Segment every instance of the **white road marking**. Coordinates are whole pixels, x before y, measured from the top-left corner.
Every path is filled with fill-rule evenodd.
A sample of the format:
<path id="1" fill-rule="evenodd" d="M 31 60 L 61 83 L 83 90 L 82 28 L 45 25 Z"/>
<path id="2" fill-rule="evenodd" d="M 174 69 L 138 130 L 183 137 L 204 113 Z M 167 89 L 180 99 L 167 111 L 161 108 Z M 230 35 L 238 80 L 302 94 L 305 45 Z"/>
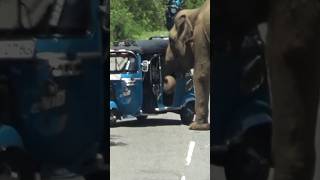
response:
<path id="1" fill-rule="evenodd" d="M 188 153 L 186 159 L 186 166 L 189 166 L 191 162 L 192 154 L 195 146 L 195 142 L 194 141 L 190 141 L 189 146 Z"/>
<path id="2" fill-rule="evenodd" d="M 185 180 L 186 179 L 184 175 L 183 177 L 182 175 L 181 180 Z"/>

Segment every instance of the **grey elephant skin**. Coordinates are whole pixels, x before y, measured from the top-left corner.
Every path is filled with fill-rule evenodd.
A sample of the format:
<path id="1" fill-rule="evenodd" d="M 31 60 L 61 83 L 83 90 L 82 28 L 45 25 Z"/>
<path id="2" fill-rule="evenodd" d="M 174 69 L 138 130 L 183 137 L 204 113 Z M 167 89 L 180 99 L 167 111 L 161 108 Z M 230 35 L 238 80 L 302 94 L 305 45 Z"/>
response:
<path id="1" fill-rule="evenodd" d="M 315 161 L 315 132 L 318 106 L 319 101 L 320 67 L 320 0 L 268 0 L 259 1 L 255 0 L 217 0 L 214 6 L 214 16 L 215 20 L 213 26 L 218 28 L 223 26 L 234 31 L 234 33 L 245 30 L 256 25 L 262 21 L 268 21 L 268 29 L 266 53 L 267 64 L 269 76 L 269 81 L 272 97 L 273 135 L 272 139 L 274 163 L 275 170 L 274 175 L 275 180 L 313 180 Z"/>
<path id="2" fill-rule="evenodd" d="M 196 100 L 195 104 L 196 120 L 190 125 L 190 129 L 199 130 L 209 130 L 210 128 L 208 121 L 208 106 L 210 86 L 210 0 L 206 0 L 202 6 L 196 9 L 185 9 L 180 11 L 176 16 L 174 21 L 174 25 L 170 31 L 169 38 L 169 44 L 166 53 L 166 64 L 165 66 L 166 74 L 173 76 L 186 72 L 192 68 L 194 68 L 194 73 L 193 77 L 194 83 Z M 165 78 L 165 91 L 172 92 L 175 82 L 171 83 L 170 79 L 167 75 Z"/>

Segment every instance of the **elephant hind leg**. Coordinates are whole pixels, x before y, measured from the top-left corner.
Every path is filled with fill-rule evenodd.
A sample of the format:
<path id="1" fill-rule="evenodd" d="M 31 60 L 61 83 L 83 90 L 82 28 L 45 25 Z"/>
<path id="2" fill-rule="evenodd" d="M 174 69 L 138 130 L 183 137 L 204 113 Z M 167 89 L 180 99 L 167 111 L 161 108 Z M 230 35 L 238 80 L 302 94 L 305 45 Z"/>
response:
<path id="1" fill-rule="evenodd" d="M 272 138 L 275 169 L 274 180 L 312 180 L 314 171 L 315 161 L 315 132 L 317 115 L 319 98 L 320 74 L 320 33 L 319 20 L 313 19 L 318 16 L 306 16 L 310 12 L 296 11 L 295 16 L 288 16 L 284 13 L 290 12 L 290 10 L 282 9 L 282 11 L 273 12 L 268 32 L 267 57 L 269 68 L 272 97 L 273 123 L 273 136 Z M 279 7 L 289 7 L 286 3 L 284 6 L 276 6 Z M 295 17 L 306 17 L 303 19 L 298 19 Z"/>
<path id="2" fill-rule="evenodd" d="M 208 105 L 209 101 L 210 81 L 210 63 L 198 63 L 198 65 L 195 65 L 194 70 L 194 77 L 195 90 L 196 100 L 195 107 L 196 115 L 196 119 L 195 121 L 200 124 L 203 123 L 208 123 Z"/>
<path id="3" fill-rule="evenodd" d="M 280 59 L 275 58 L 270 63 L 272 70 L 270 70 L 271 78 L 272 101 L 273 119 L 273 147 L 275 162 L 275 180 L 293 180 L 297 179 L 311 180 L 314 172 L 315 154 L 315 131 L 319 97 L 319 80 L 316 80 L 316 72 L 307 72 L 303 75 L 299 71 L 292 69 L 287 69 L 277 68 L 274 66 L 285 66 L 280 63 L 274 62 Z M 298 68 L 306 68 L 305 66 L 301 66 Z M 301 78 L 293 78 L 299 76 Z"/>
<path id="4" fill-rule="evenodd" d="M 196 99 L 195 106 L 196 117 L 195 122 L 190 125 L 190 129 L 199 130 L 208 130 L 210 127 L 208 123 L 208 108 L 209 104 L 210 82 L 210 42 L 207 41 L 205 33 L 203 32 L 204 28 L 200 24 L 194 28 L 194 42 L 193 46 L 194 56 L 194 75 L 193 75 L 195 90 Z"/>

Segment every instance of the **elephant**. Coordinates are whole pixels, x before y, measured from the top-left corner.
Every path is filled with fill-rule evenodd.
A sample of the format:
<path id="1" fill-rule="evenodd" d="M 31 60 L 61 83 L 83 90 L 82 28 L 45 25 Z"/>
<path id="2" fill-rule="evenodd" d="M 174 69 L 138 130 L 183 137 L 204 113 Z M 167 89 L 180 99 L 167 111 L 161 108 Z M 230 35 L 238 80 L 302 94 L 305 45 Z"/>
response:
<path id="1" fill-rule="evenodd" d="M 214 27 L 225 26 L 232 30 L 236 28 L 239 32 L 264 21 L 268 22 L 268 30 L 266 46 L 265 50 L 266 54 L 268 78 L 271 92 L 271 102 L 273 122 L 272 133 L 272 142 L 273 162 L 275 170 L 274 175 L 275 180 L 313 180 L 315 164 L 315 132 L 319 102 L 320 76 L 320 1 L 316 0 L 300 1 L 302 0 L 280 1 L 275 0 L 271 1 L 245 0 L 241 1 L 235 0 L 221 0 L 216 2 L 214 8 L 215 18 Z"/>
<path id="2" fill-rule="evenodd" d="M 193 68 L 194 72 L 193 78 L 194 82 L 196 102 L 195 103 L 195 108 L 196 116 L 195 121 L 190 124 L 190 130 L 209 130 L 210 126 L 208 122 L 208 109 L 210 85 L 210 0 L 206 0 L 202 6 L 196 9 L 186 9 L 179 11 L 175 18 L 173 27 L 171 29 L 169 35 L 169 43 L 166 51 L 165 64 L 165 70 L 167 75 L 164 79 L 164 90 L 168 93 L 173 92 L 175 85 L 172 74 L 184 73 Z"/>

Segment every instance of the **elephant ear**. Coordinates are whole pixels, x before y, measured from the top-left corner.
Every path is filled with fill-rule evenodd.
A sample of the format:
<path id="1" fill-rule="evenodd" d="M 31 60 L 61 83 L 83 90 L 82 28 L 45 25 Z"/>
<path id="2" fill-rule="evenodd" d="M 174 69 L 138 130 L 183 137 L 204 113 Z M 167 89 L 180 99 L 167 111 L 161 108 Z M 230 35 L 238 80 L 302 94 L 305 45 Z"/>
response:
<path id="1" fill-rule="evenodd" d="M 185 54 L 186 48 L 187 43 L 189 43 L 193 41 L 193 27 L 191 22 L 187 15 L 183 14 L 178 18 L 177 19 L 175 23 L 176 28 L 177 32 L 177 36 L 178 46 L 182 46 L 180 47 L 176 47 L 182 51 L 181 54 Z"/>

